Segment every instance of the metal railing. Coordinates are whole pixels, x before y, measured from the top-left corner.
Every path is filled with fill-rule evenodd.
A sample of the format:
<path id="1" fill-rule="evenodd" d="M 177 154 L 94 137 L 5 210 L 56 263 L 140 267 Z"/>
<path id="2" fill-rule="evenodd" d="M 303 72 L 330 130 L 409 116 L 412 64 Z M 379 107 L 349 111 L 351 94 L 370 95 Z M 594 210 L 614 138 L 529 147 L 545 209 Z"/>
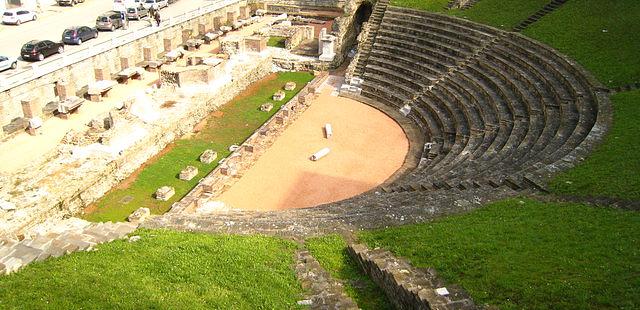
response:
<path id="1" fill-rule="evenodd" d="M 57 58 L 34 63 L 24 70 L 15 72 L 0 79 L 0 91 L 4 91 L 28 82 L 65 67 L 82 61 L 107 51 L 148 36 L 176 25 L 239 2 L 243 0 L 215 0 L 211 3 L 197 8 L 197 9 L 171 17 L 161 22 L 159 27 L 155 27 L 153 20 L 150 24 L 138 29 L 130 29 L 125 32 L 110 39 L 93 45 L 89 45 L 79 50 L 70 53 L 64 54 Z"/>

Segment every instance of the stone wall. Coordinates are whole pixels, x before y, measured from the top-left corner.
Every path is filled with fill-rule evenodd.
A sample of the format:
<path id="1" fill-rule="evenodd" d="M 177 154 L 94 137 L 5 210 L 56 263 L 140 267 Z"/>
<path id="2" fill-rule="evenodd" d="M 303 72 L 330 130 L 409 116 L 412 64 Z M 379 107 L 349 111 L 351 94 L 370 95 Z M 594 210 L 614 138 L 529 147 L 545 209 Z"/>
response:
<path id="1" fill-rule="evenodd" d="M 0 197 L 11 197 L 10 202 L 16 205 L 15 210 L 0 210 L 0 236 L 16 236 L 21 234 L 25 229 L 46 219 L 62 218 L 79 213 L 85 207 L 94 202 L 140 167 L 150 158 L 157 154 L 176 138 L 192 131 L 193 127 L 208 115 L 211 111 L 229 101 L 249 85 L 270 73 L 273 67 L 271 57 L 264 57 L 238 64 L 231 73 L 231 80 L 214 93 L 202 93 L 190 98 L 188 103 L 184 101 L 183 108 L 163 114 L 163 120 L 153 123 L 146 123 L 131 116 L 127 121 L 115 126 L 115 136 L 141 136 L 135 142 L 115 154 L 101 153 L 90 153 L 85 156 L 72 154 L 87 150 L 61 144 L 56 151 L 56 156 L 43 165 L 29 167 L 14 175 L 0 179 Z M 166 89 L 167 96 L 179 97 L 172 89 Z"/>
<path id="2" fill-rule="evenodd" d="M 336 56 L 333 63 L 339 66 L 346 58 L 347 54 L 357 41 L 356 22 L 356 16 L 355 14 L 359 7 L 365 2 L 371 3 L 375 1 L 365 0 L 351 0 L 346 3 L 344 10 L 345 12 L 344 16 L 336 18 L 333 27 L 331 34 L 336 36 L 336 40 L 335 44 L 336 50 Z"/>
<path id="3" fill-rule="evenodd" d="M 316 96 L 315 92 L 328 76 L 327 73 L 323 73 L 307 85 L 294 97 L 280 108 L 275 114 L 240 145 L 238 149 L 219 162 L 219 166 L 201 180 L 197 186 L 182 199 L 172 206 L 170 213 L 179 213 L 189 210 L 193 211 L 211 199 L 216 197 L 237 182 L 244 172 L 248 171 L 286 129 L 290 125 L 308 108 L 311 101 Z"/>
<path id="4" fill-rule="evenodd" d="M 201 16 L 129 43 L 82 61 L 78 62 L 34 80 L 0 93 L 0 127 L 5 125 L 15 118 L 22 117 L 21 100 L 28 98 L 34 98 L 42 106 L 53 101 L 57 101 L 57 96 L 54 90 L 57 81 L 73 81 L 77 91 L 96 80 L 95 69 L 105 69 L 110 74 L 115 74 L 123 69 L 123 60 L 131 66 L 144 60 L 143 50 L 146 46 L 159 53 L 167 50 L 165 46 L 173 49 L 182 44 L 182 37 L 183 31 L 188 30 L 194 35 L 199 35 L 201 31 L 214 29 L 216 16 L 226 20 L 226 12 L 239 12 L 239 8 L 247 5 L 245 0 L 241 2 Z"/>
<path id="5" fill-rule="evenodd" d="M 307 10 L 333 10 L 337 8 L 339 9 L 343 8 L 348 0 L 267 0 L 263 2 L 265 2 L 268 11 L 276 13 L 296 13 L 301 11 L 301 9 Z"/>
<path id="6" fill-rule="evenodd" d="M 396 309 L 477 309 L 473 301 L 463 289 L 454 285 L 445 286 L 444 281 L 438 277 L 434 269 L 421 270 L 414 267 L 404 260 L 394 257 L 390 252 L 380 249 L 369 250 L 365 245 L 357 244 L 348 246 L 348 252 L 364 271 L 385 293 Z"/>

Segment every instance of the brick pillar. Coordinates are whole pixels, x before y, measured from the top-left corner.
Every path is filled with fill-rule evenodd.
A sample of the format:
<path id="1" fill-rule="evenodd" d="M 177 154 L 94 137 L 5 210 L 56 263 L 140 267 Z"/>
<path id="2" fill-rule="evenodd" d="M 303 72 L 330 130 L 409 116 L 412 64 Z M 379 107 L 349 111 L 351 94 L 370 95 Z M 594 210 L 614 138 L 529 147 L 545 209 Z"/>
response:
<path id="1" fill-rule="evenodd" d="M 239 8 L 240 14 L 240 19 L 247 19 L 251 17 L 251 11 L 249 6 L 242 6 Z"/>
<path id="2" fill-rule="evenodd" d="M 220 29 L 220 27 L 224 25 L 224 22 L 223 17 L 219 16 L 215 16 L 213 20 L 214 30 L 216 30 L 216 31 Z"/>
<path id="3" fill-rule="evenodd" d="M 182 44 L 186 44 L 187 40 L 190 39 L 192 31 L 191 29 L 184 29 L 186 30 L 182 30 Z"/>
<path id="4" fill-rule="evenodd" d="M 206 23 L 199 23 L 198 26 L 198 35 L 201 36 L 207 33 L 207 27 Z"/>
<path id="5" fill-rule="evenodd" d="M 24 117 L 27 118 L 42 117 L 42 109 L 37 99 L 29 98 L 21 100 L 22 108 Z"/>
<path id="6" fill-rule="evenodd" d="M 237 21 L 237 16 L 238 16 L 237 12 L 233 11 L 229 12 L 227 12 L 227 24 L 231 25 L 232 24 Z"/>
<path id="7" fill-rule="evenodd" d="M 95 68 L 94 71 L 95 75 L 95 79 L 98 81 L 103 80 L 111 80 L 109 68 L 108 67 L 104 67 L 102 68 Z"/>
<path id="8" fill-rule="evenodd" d="M 120 57 L 120 62 L 121 70 L 123 70 L 129 68 L 131 65 L 131 58 L 129 57 Z"/>
<path id="9" fill-rule="evenodd" d="M 173 38 L 164 38 L 163 41 L 164 51 L 167 52 L 171 51 L 173 48 L 174 42 Z"/>
<path id="10" fill-rule="evenodd" d="M 151 46 L 147 46 L 149 47 L 143 47 L 143 57 L 145 61 L 148 61 L 155 60 L 156 56 L 155 48 Z"/>
<path id="11" fill-rule="evenodd" d="M 73 84 L 65 81 L 58 81 L 56 84 L 55 89 L 58 96 L 61 101 L 66 99 L 72 96 L 75 96 L 75 88 Z"/>

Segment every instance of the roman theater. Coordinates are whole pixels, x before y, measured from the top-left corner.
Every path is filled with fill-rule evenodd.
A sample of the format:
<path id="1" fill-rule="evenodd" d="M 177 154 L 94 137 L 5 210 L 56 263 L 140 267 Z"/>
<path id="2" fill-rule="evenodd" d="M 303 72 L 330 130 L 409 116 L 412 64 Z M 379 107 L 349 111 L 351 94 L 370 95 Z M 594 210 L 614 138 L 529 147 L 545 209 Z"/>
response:
<path id="1" fill-rule="evenodd" d="M 598 0 L 423 0 L 203 0 L 201 5 L 182 0 L 165 8 L 159 26 L 131 20 L 129 29 L 113 31 L 43 61 L 0 74 L 0 307 L 25 308 L 237 308 L 388 309 L 565 308 L 635 307 L 640 300 L 630 294 L 638 285 L 639 162 L 633 138 L 640 130 L 633 120 L 639 113 L 640 63 L 635 59 L 632 21 L 640 9 L 632 0 L 614 4 Z M 600 7 L 602 19 L 592 17 Z"/>

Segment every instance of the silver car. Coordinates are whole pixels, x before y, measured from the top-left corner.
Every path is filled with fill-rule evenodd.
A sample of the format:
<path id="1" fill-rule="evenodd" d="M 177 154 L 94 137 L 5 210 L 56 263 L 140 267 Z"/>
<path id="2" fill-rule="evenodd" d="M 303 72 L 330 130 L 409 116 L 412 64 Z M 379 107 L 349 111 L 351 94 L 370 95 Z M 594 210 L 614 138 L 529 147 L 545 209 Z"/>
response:
<path id="1" fill-rule="evenodd" d="M 9 69 L 16 69 L 17 67 L 17 58 L 15 57 L 0 56 L 0 71 L 3 71 Z"/>

